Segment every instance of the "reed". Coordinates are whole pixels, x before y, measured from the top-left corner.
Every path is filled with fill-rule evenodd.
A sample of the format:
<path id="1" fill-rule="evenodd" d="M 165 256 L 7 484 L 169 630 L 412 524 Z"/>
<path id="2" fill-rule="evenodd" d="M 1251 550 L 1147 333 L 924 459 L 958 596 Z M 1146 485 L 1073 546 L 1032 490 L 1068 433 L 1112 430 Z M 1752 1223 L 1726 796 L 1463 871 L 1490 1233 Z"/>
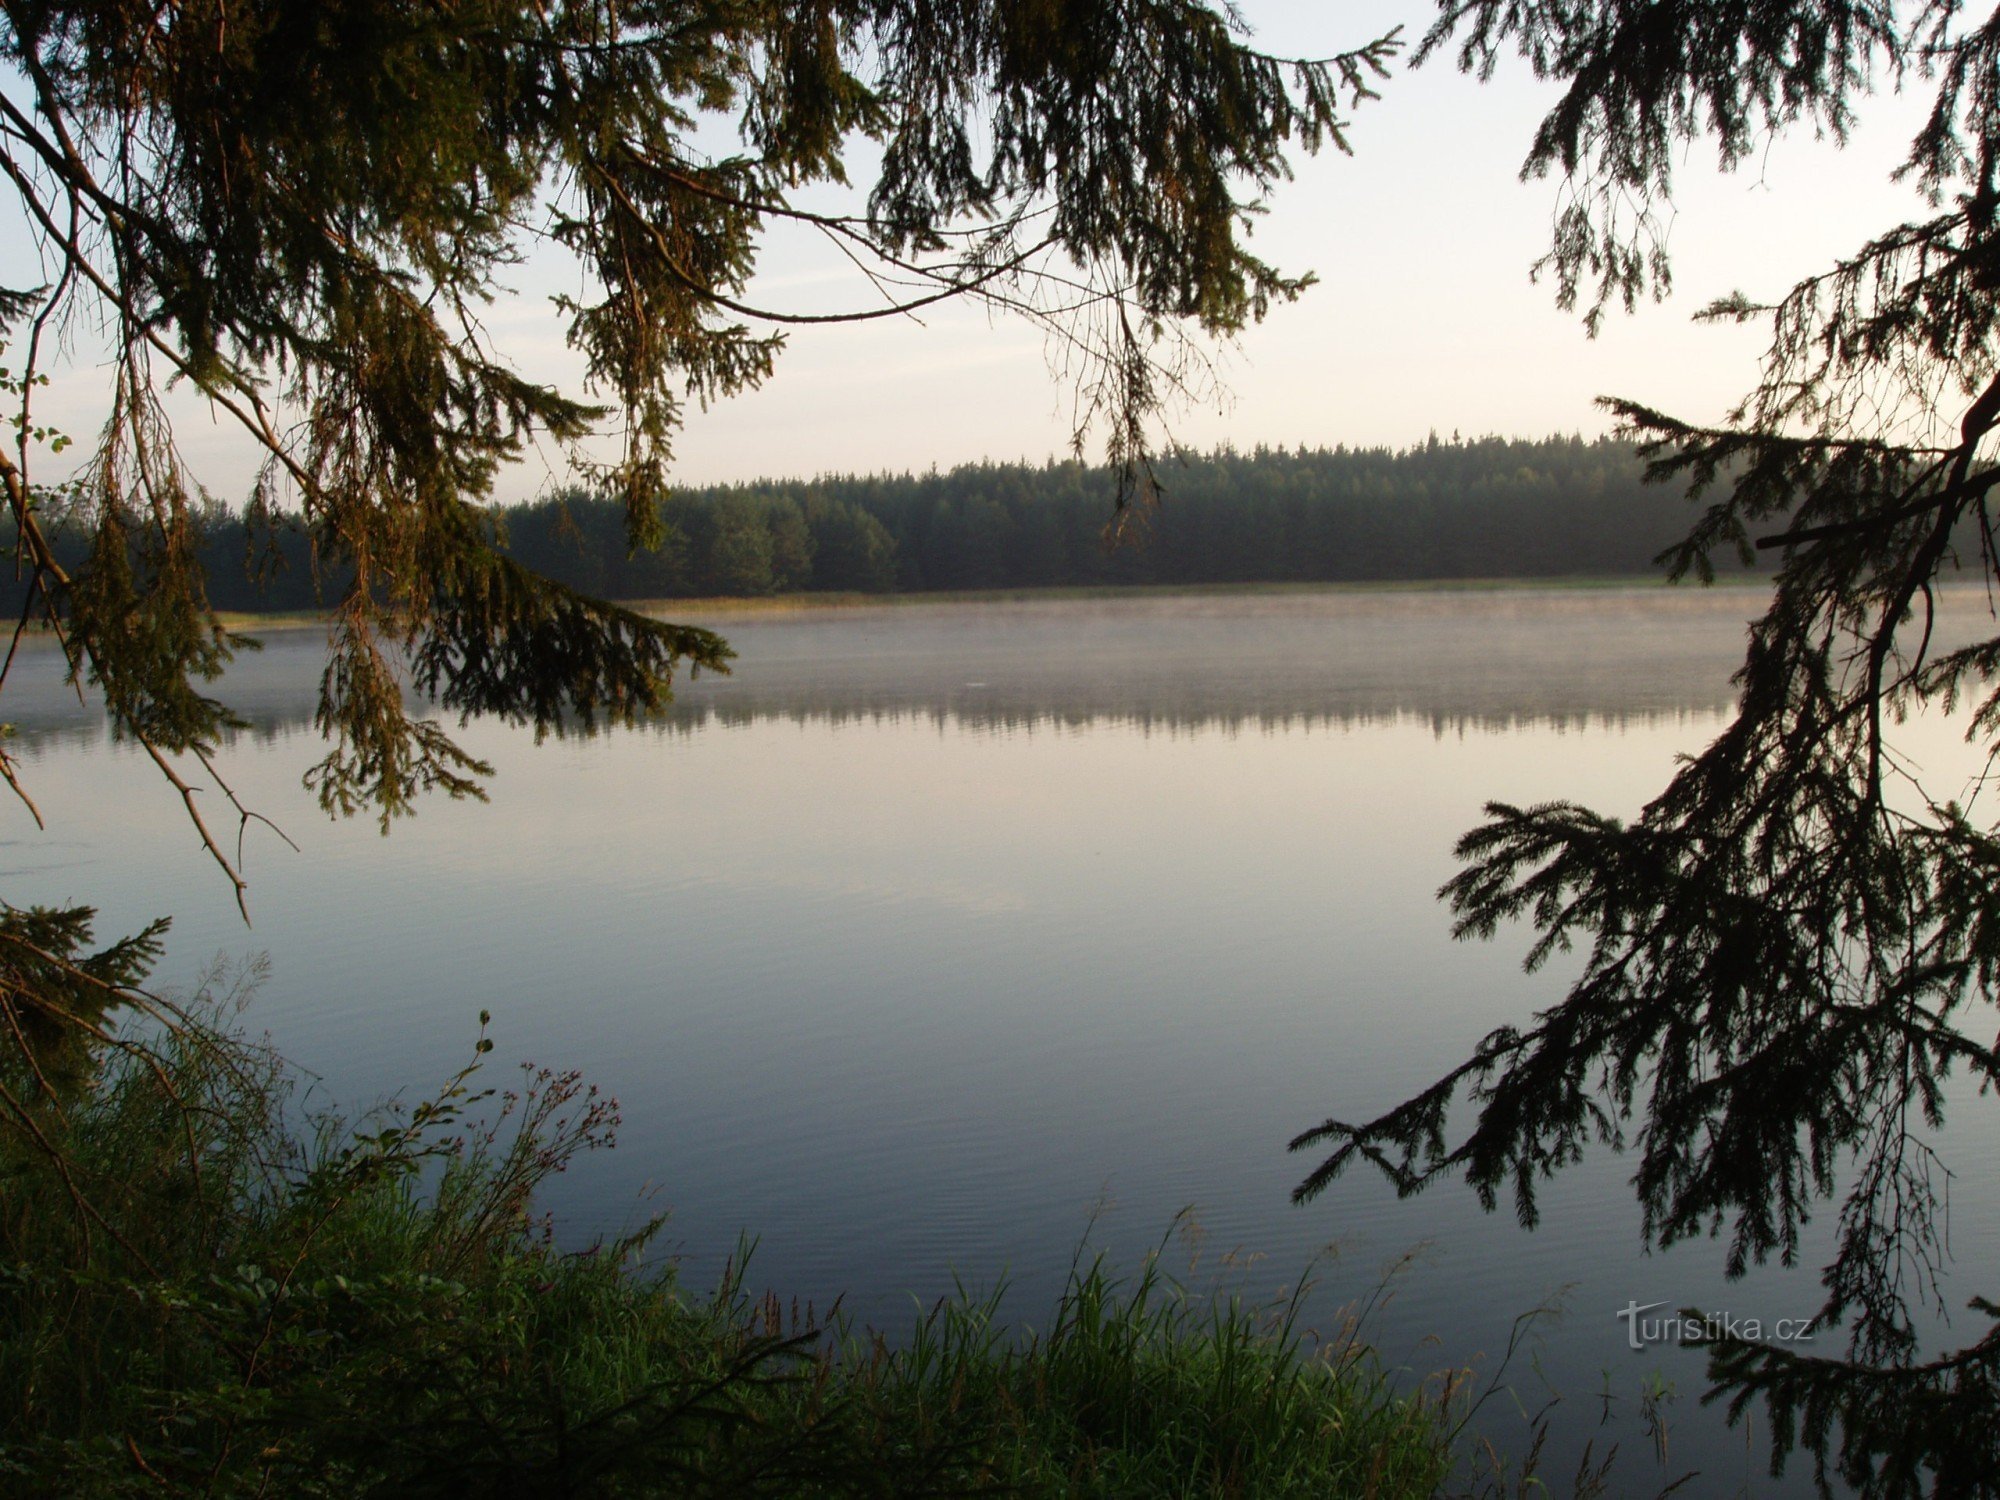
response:
<path id="1" fill-rule="evenodd" d="M 609 1143 L 617 1108 L 573 1075 L 529 1068 L 506 1090 L 487 1086 L 484 1035 L 471 1063 L 423 1102 L 350 1121 L 301 1109 L 293 1070 L 268 1049 L 196 1020 L 101 1056 L 86 1082 L 61 1097 L 9 1085 L 26 1112 L 0 1139 L 0 1493 L 86 1495 L 834 1495 L 998 1492 L 1058 1495 L 1427 1496 L 1451 1479 L 1454 1393 L 1448 1385 L 1401 1393 L 1350 1328 L 1322 1341 L 1301 1326 L 1302 1291 L 1266 1304 L 1173 1280 L 1156 1254 L 1128 1274 L 1081 1253 L 1043 1333 L 1007 1329 L 995 1295 L 947 1298 L 896 1341 L 749 1294 L 740 1259 L 718 1292 L 695 1297 L 643 1254 L 657 1223 L 617 1243 L 569 1254 L 533 1205 L 536 1188 L 580 1153 Z"/>

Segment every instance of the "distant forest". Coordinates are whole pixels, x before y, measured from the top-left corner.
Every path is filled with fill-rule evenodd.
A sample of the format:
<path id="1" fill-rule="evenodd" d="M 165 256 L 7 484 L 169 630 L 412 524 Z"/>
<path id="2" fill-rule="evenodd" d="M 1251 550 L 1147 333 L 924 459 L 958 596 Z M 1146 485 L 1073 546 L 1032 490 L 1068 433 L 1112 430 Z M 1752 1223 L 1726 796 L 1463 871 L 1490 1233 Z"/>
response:
<path id="1" fill-rule="evenodd" d="M 762 595 L 802 591 L 906 592 L 1044 587 L 1410 580 L 1644 574 L 1694 520 L 1688 500 L 1676 489 L 1645 485 L 1629 444 L 1554 438 L 1431 441 L 1409 449 L 1260 449 L 1165 460 L 1157 468 L 1164 494 L 1132 545 L 1105 545 L 1116 489 L 1107 471 L 1077 463 L 969 465 L 930 474 L 771 481 L 680 490 L 666 506 L 667 542 L 658 551 L 627 555 L 622 510 L 612 499 L 579 493 L 496 510 L 508 552 L 526 565 L 594 595 L 623 599 Z M 264 527 L 215 505 L 203 520 L 212 604 L 225 610 L 297 610 L 318 607 L 303 530 L 282 518 Z M 67 535 L 58 546 L 71 567 L 82 561 L 83 538 Z"/>

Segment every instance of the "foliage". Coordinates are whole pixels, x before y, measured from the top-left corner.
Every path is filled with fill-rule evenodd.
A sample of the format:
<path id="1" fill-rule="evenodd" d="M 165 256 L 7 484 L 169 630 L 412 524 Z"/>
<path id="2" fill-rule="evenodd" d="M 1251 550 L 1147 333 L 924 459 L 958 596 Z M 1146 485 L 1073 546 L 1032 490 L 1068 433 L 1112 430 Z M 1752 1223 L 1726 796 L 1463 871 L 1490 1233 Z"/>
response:
<path id="1" fill-rule="evenodd" d="M 1162 491 L 1141 546 L 1107 547 L 1102 528 L 1112 475 L 1080 463 L 972 464 L 916 475 L 833 476 L 681 490 L 662 509 L 667 539 L 656 552 L 626 553 L 621 506 L 609 496 L 577 492 L 499 511 L 507 555 L 532 571 L 594 596 L 632 600 L 822 591 L 867 593 L 948 589 L 1640 575 L 1685 529 L 1685 507 L 1672 495 L 1644 485 L 1644 467 L 1627 443 L 1564 437 L 1531 440 L 1490 437 L 1388 449 L 1268 449 L 1177 454 L 1158 468 Z M 301 528 L 282 528 L 272 537 L 273 574 L 255 579 L 229 575 L 249 542 L 246 521 L 219 508 L 205 527 L 203 554 L 217 608 L 245 612 L 315 609 L 309 538 Z"/>
<path id="2" fill-rule="evenodd" d="M 222 1030 L 216 994 L 194 1003 L 148 1052 L 114 1048 L 87 1086 L 39 1116 L 60 1152 L 0 1137 L 0 1486 L 14 1494 L 455 1495 L 1312 1494 L 1428 1495 L 1447 1469 L 1449 1424 L 1443 1396 L 1400 1397 L 1351 1338 L 1315 1350 L 1296 1323 L 1296 1297 L 1266 1310 L 1172 1286 L 1150 1261 L 1129 1287 L 1081 1258 L 1046 1338 L 1004 1341 L 990 1300 L 953 1299 L 928 1312 L 901 1346 L 746 1293 L 741 1260 L 713 1298 L 688 1297 L 668 1269 L 637 1260 L 657 1223 L 619 1243 L 568 1253 L 532 1207 L 536 1189 L 580 1152 L 609 1144 L 617 1107 L 573 1076 L 529 1067 L 509 1092 L 480 1086 L 483 1035 L 472 1062 L 424 1102 L 349 1122 L 300 1110 L 292 1073 L 271 1053 Z M 98 1220 L 57 1211 L 68 1171 L 104 1211 Z"/>
<path id="3" fill-rule="evenodd" d="M 900 590 L 1317 581 L 1637 573 L 1677 535 L 1683 517 L 1672 498 L 1644 489 L 1640 464 L 1625 444 L 1556 437 L 1540 440 L 1433 441 L 1402 451 L 1355 449 L 1182 453 L 1157 467 L 1161 493 L 1141 545 L 1109 548 L 1101 540 L 1108 475 L 1080 464 L 973 464 L 929 474 L 826 477 L 815 481 L 768 481 L 683 494 L 668 519 L 690 539 L 688 569 L 673 579 L 620 567 L 613 545 L 611 506 L 578 496 L 563 507 L 575 530 L 559 532 L 541 515 L 508 514 L 509 542 L 518 555 L 558 577 L 589 575 L 616 596 L 728 593 L 702 542 L 702 508 L 752 506 L 775 518 L 803 508 L 816 540 L 807 587 L 856 587 L 833 527 L 845 512 L 879 533 L 891 565 L 875 576 Z"/>
<path id="4" fill-rule="evenodd" d="M 1999 564 L 1989 503 L 2000 431 L 1995 262 L 2000 123 L 1993 82 L 2000 28 L 1949 3 L 1890 8 L 1809 0 L 1746 8 L 1712 4 L 1524 6 L 1505 0 L 1453 0 L 1423 44 L 1486 74 L 1510 46 L 1565 89 L 1531 146 L 1526 171 L 1566 176 L 1549 259 L 1566 305 L 1588 291 L 1588 318 L 1668 280 L 1658 218 L 1676 153 L 1705 134 L 1732 166 L 1766 135 L 1803 123 L 1843 137 L 1858 98 L 1881 78 L 1933 87 L 1933 107 L 1902 168 L 1928 210 L 1766 305 L 1738 295 L 1708 309 L 1710 318 L 1763 321 L 1772 333 L 1758 382 L 1724 427 L 1698 428 L 1631 401 L 1609 401 L 1659 479 L 1707 499 L 1691 532 L 1661 557 L 1675 578 L 1763 549 L 1779 560 L 1770 607 L 1751 630 L 1737 720 L 1628 825 L 1568 804 L 1500 806 L 1458 846 L 1465 868 L 1444 888 L 1465 937 L 1523 918 L 1538 931 L 1529 966 L 1580 947 L 1583 967 L 1563 1000 L 1523 1028 L 1501 1028 L 1439 1083 L 1372 1122 L 1328 1121 L 1293 1144 L 1334 1148 L 1298 1191 L 1310 1198 L 1359 1156 L 1380 1166 L 1404 1193 L 1462 1173 L 1490 1209 L 1507 1190 L 1523 1222 L 1534 1222 L 1538 1184 L 1591 1146 L 1633 1147 L 1648 1244 L 1727 1232 L 1730 1268 L 1799 1254 L 1801 1227 L 1821 1200 L 1840 1200 L 1823 1313 L 1851 1334 L 1844 1361 L 1725 1343 L 1711 1370 L 1738 1415 L 1761 1398 L 1775 1421 L 1777 1461 L 1803 1442 L 1823 1482 L 1836 1474 L 1868 1494 L 1989 1492 L 2000 1469 L 2000 1324 L 1949 1356 L 1923 1358 L 1917 1317 L 1942 1295 L 1938 1209 L 1946 1172 L 1935 1143 L 1953 1078 L 2000 1083 L 2000 1053 L 1987 1045 L 2000 973 L 2000 843 L 1965 800 L 1934 795 L 1894 753 L 1893 725 L 1921 705 L 1972 705 L 1970 737 L 1990 744 L 2000 732 L 2000 640 L 1934 649 L 1936 589 L 1958 569 L 1992 587 Z M 1450 1132 L 1451 1107 L 1463 1095 L 1476 1115 L 1468 1132 Z"/>
<path id="5" fill-rule="evenodd" d="M 158 957 L 166 923 L 161 922 L 92 954 L 84 951 L 92 940 L 95 913 L 88 908 L 35 908 L 0 911 L 0 1022 L 14 1047 L 0 1049 L 0 1089 L 5 1089 L 9 1107 L 24 1119 L 30 1118 L 20 1101 L 26 1096 L 60 1097 L 75 1092 L 89 1077 L 96 1047 L 109 1042 L 104 1027 L 107 1013 L 144 977 Z"/>
<path id="6" fill-rule="evenodd" d="M 627 615 L 503 562 L 483 501 L 502 467 L 545 440 L 619 500 L 628 549 L 660 543 L 673 438 L 687 407 L 755 386 L 772 372 L 785 325 L 897 315 L 945 298 L 973 297 L 1036 319 L 1084 356 L 1086 426 L 1101 418 L 1128 487 L 1142 475 L 1146 422 L 1181 370 L 1172 329 L 1227 336 L 1310 284 L 1251 255 L 1243 236 L 1291 150 L 1343 146 L 1341 102 L 1364 99 L 1395 45 L 1388 37 L 1326 60 L 1282 61 L 1246 47 L 1229 17 L 1192 0 L 1103 0 L 1060 8 L 858 0 L 824 4 L 336 4 L 302 7 L 208 0 L 163 11 L 145 4 L 8 6 L 0 56 L 16 85 L 0 103 L 0 165 L 42 253 L 44 285 L 8 294 L 0 311 L 28 328 L 15 443 L 0 463 L 33 612 L 61 629 L 75 670 L 101 687 L 123 730 L 158 755 L 205 751 L 230 715 L 204 691 L 237 646 L 210 612 L 200 533 L 212 508 L 178 452 L 161 382 L 186 382 L 264 452 L 252 513 L 298 516 L 336 624 L 318 717 L 335 746 L 314 779 L 327 810 L 403 813 L 420 790 L 472 795 L 482 770 L 440 727 L 405 711 L 401 653 L 421 653 L 413 679 L 464 713 L 496 713 L 547 729 L 652 711 L 679 661 L 721 669 L 727 650 L 712 634 Z M 81 319 L 102 325 L 110 347 L 109 419 L 60 506 L 36 486 L 30 399 L 57 334 Z M 582 290 L 556 300 L 591 389 L 567 393 L 515 372 L 479 322 L 511 264 L 539 247 L 575 259 Z M 776 222 L 803 225 L 834 243 L 889 300 L 853 313 L 792 314 L 745 301 L 761 235 Z M 876 177 L 851 213 L 802 207 L 807 189 L 844 187 L 858 145 Z M 773 566 L 750 531 L 739 534 L 731 575 L 753 589 Z M 58 519 L 89 540 L 81 566 L 65 567 L 50 543 Z M 623 450 L 607 462 L 590 443 L 609 423 Z"/>

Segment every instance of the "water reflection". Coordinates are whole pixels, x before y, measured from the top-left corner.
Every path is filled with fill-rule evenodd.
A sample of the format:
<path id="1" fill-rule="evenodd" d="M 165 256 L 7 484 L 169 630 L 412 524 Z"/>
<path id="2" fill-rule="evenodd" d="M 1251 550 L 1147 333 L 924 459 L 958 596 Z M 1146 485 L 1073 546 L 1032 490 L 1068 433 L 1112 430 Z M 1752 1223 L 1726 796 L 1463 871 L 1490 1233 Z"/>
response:
<path id="1" fill-rule="evenodd" d="M 1011 732 L 1117 724 L 1151 733 L 1206 729 L 1269 733 L 1416 722 L 1439 734 L 1501 731 L 1533 724 L 1568 726 L 1647 724 L 1726 711 L 1755 592 L 1742 588 L 1690 591 L 1294 593 L 977 604 L 889 605 L 833 611 L 721 615 L 689 620 L 725 633 L 739 654 L 733 674 L 684 680 L 655 730 L 684 734 L 769 720 L 840 725 L 920 721 L 945 729 Z M 316 630 L 273 631 L 230 669 L 222 695 L 264 741 L 311 725 L 325 643 Z M 47 647 L 30 653 L 7 688 L 4 713 L 25 746 L 54 737 L 92 740 L 105 726 L 61 681 L 59 657 Z"/>

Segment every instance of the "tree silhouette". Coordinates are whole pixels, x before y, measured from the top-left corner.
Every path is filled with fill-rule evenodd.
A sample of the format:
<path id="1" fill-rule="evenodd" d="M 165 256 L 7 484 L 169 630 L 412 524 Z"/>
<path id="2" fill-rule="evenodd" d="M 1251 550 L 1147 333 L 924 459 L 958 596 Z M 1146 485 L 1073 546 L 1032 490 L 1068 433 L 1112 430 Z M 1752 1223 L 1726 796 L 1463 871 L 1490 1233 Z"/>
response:
<path id="1" fill-rule="evenodd" d="M 1770 328 L 1759 380 L 1724 427 L 1699 429 L 1632 401 L 1609 402 L 1659 478 L 1707 499 L 1691 532 L 1661 558 L 1674 576 L 1709 576 L 1716 554 L 1776 554 L 1772 603 L 1751 630 L 1736 721 L 1628 825 L 1567 804 L 1491 808 L 1457 850 L 1465 868 L 1444 887 L 1461 935 L 1484 936 L 1519 918 L 1538 930 L 1529 965 L 1580 947 L 1584 969 L 1563 1000 L 1522 1028 L 1502 1028 L 1437 1084 L 1372 1122 L 1327 1121 L 1292 1144 L 1332 1150 L 1296 1192 L 1310 1199 L 1360 1157 L 1408 1193 L 1462 1175 L 1490 1209 L 1508 1192 L 1523 1223 L 1534 1223 L 1538 1184 L 1592 1146 L 1632 1147 L 1648 1243 L 1726 1230 L 1731 1271 L 1768 1256 L 1795 1259 L 1801 1226 L 1817 1202 L 1838 1198 L 1838 1231 L 1823 1308 L 1851 1337 L 1844 1360 L 1723 1341 L 1710 1370 L 1737 1412 L 1761 1399 L 1773 1419 L 1778 1462 L 1803 1443 L 1823 1484 L 1836 1472 L 1868 1493 L 1991 1493 L 2000 1462 L 2000 1325 L 1948 1357 L 1921 1359 L 1912 1309 L 1938 1294 L 1940 1162 L 1931 1143 L 1953 1074 L 2000 1083 L 2000 1054 L 1987 1044 L 2000 968 L 2000 842 L 1957 801 L 1935 799 L 1896 756 L 1889 728 L 1912 706 L 1974 702 L 1973 736 L 2000 736 L 1999 639 L 1941 653 L 1931 648 L 1938 584 L 1959 568 L 1991 585 L 1997 564 L 1990 507 L 2000 395 L 1996 364 L 1996 170 L 2000 165 L 2000 21 L 1929 3 L 1909 12 L 1823 0 L 1546 7 L 1477 0 L 1447 5 L 1419 56 L 1456 46 L 1460 67 L 1487 75 L 1509 48 L 1566 88 L 1533 140 L 1526 171 L 1566 179 L 1546 269 L 1591 323 L 1668 279 L 1658 225 L 1674 154 L 1706 135 L 1732 167 L 1766 136 L 1804 124 L 1841 139 L 1872 80 L 1925 83 L 1934 103 L 1903 168 L 1930 210 L 1767 304 L 1731 297 L 1706 315 Z M 1473 1114 L 1455 1135 L 1453 1104 Z"/>
<path id="2" fill-rule="evenodd" d="M 1390 38 L 1328 60 L 1289 62 L 1247 48 L 1227 17 L 1189 0 L 1109 0 L 1065 9 L 1060 26 L 968 0 L 736 5 L 277 5 L 205 0 L 192 6 L 23 4 L 5 8 L 0 56 L 15 84 L 0 103 L 0 167 L 40 245 L 42 283 L 0 306 L 16 333 L 19 436 L 0 461 L 32 613 L 61 630 L 75 670 L 100 685 L 121 727 L 159 757 L 211 746 L 228 710 L 205 691 L 236 644 L 214 621 L 199 544 L 205 498 L 159 398 L 164 381 L 186 382 L 264 451 L 254 515 L 296 515 L 337 621 L 319 719 L 334 745 L 314 777 L 328 808 L 401 813 L 421 787 L 475 795 L 481 769 L 440 726 L 404 712 L 396 653 L 415 652 L 414 680 L 463 712 L 527 718 L 540 730 L 640 714 L 659 704 L 678 662 L 720 668 L 728 653 L 715 636 L 632 615 L 533 575 L 503 554 L 482 503 L 501 468 L 539 437 L 622 504 L 629 549 L 661 542 L 672 440 L 689 402 L 719 399 L 770 376 L 789 325 L 895 316 L 941 300 L 973 297 L 1039 322 L 1081 354 L 1086 409 L 1130 483 L 1142 469 L 1145 426 L 1175 377 L 1178 330 L 1227 335 L 1308 285 L 1248 252 L 1242 230 L 1293 151 L 1343 145 L 1341 112 L 1384 67 Z M 575 258 L 582 288 L 559 303 L 592 389 L 563 392 L 513 369 L 478 317 L 508 266 L 538 242 Z M 39 487 L 32 400 L 59 331 L 77 317 L 100 323 L 110 341 L 109 418 L 86 464 L 60 494 Z M 760 237 L 778 222 L 806 226 L 854 258 L 870 302 L 849 312 L 795 313 L 745 300 Z M 763 527 L 725 528 L 709 569 L 769 588 Z M 844 182 L 860 142 L 880 160 L 850 213 L 801 207 L 802 188 Z M 65 525 L 87 540 L 81 565 L 65 566 L 53 537 Z M 608 462 L 586 444 L 608 426 L 622 443 Z M 727 118 L 739 139 L 718 153 L 706 133 Z"/>

